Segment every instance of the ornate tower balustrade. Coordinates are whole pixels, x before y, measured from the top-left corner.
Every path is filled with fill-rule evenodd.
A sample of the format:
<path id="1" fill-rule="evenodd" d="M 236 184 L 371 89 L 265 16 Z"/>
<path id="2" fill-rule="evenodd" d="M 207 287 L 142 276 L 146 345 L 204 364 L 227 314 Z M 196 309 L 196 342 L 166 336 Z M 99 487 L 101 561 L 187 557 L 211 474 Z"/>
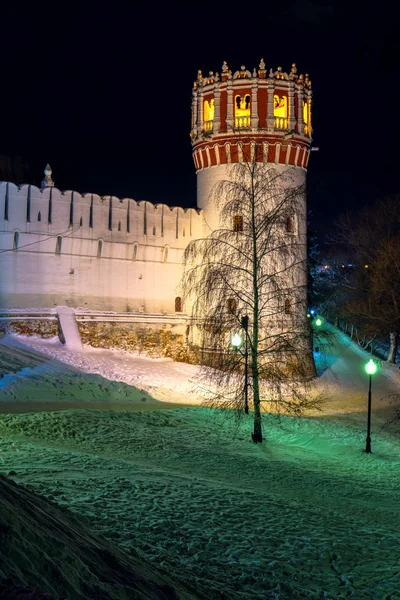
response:
<path id="1" fill-rule="evenodd" d="M 283 72 L 281 67 L 267 71 L 264 60 L 261 60 L 258 70 L 254 69 L 252 73 L 243 66 L 233 74 L 225 61 L 220 73 L 210 72 L 207 78 L 199 71 L 193 89 L 191 137 L 192 141 L 194 162 L 197 170 L 237 161 L 243 153 L 234 148 L 240 138 L 242 146 L 254 142 L 261 144 L 264 150 L 260 159 L 264 161 L 306 168 L 312 136 L 311 111 L 312 94 L 310 76 L 298 74 L 294 63 L 289 73 Z"/>

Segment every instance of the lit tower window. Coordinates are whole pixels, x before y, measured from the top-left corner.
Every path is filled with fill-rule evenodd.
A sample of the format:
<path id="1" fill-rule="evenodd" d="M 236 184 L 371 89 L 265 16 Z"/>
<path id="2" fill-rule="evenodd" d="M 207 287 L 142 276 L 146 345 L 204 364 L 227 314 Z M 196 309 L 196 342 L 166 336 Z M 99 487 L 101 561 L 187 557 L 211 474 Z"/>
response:
<path id="1" fill-rule="evenodd" d="M 212 131 L 213 127 L 214 113 L 214 100 L 213 98 L 209 100 L 204 100 L 204 131 Z"/>
<path id="2" fill-rule="evenodd" d="M 274 95 L 274 110 L 275 124 L 275 128 L 280 129 L 288 129 L 288 113 L 287 100 L 287 96 L 282 96 Z"/>
<path id="3" fill-rule="evenodd" d="M 250 115 L 251 117 L 250 108 L 250 94 L 243 95 L 245 96 L 236 95 L 235 100 L 235 128 L 246 128 L 250 127 Z"/>
<path id="4" fill-rule="evenodd" d="M 311 132 L 311 115 L 310 104 L 308 100 L 303 100 L 303 111 L 304 131 L 305 135 L 310 136 Z"/>

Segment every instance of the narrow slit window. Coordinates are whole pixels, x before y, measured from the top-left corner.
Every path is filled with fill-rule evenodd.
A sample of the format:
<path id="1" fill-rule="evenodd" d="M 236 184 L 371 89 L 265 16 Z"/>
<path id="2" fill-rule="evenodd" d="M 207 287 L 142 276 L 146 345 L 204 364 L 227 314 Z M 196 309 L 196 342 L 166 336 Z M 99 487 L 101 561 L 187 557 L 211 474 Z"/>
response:
<path id="1" fill-rule="evenodd" d="M 121 231 L 121 221 L 119 221 L 118 224 L 118 231 Z"/>
<path id="2" fill-rule="evenodd" d="M 293 217 L 288 216 L 286 219 L 286 232 L 289 233 L 294 233 L 294 222 Z"/>
<path id="3" fill-rule="evenodd" d="M 154 225 L 153 230 L 153 236 L 157 235 L 156 234 L 156 228 Z"/>
<path id="4" fill-rule="evenodd" d="M 19 244 L 19 232 L 14 232 L 13 243 L 13 250 L 18 250 Z"/>
<path id="5" fill-rule="evenodd" d="M 163 250 L 163 261 L 164 263 L 167 262 L 168 258 L 168 247 L 165 247 Z"/>
<path id="6" fill-rule="evenodd" d="M 175 300 L 175 312 L 182 312 L 183 308 L 182 299 L 181 297 L 176 297 Z"/>
<path id="7" fill-rule="evenodd" d="M 243 216 L 241 215 L 235 215 L 233 218 L 233 231 L 236 232 L 243 232 Z"/>
<path id="8" fill-rule="evenodd" d="M 291 301 L 288 297 L 286 300 L 285 298 L 284 310 L 285 314 L 291 314 L 292 312 L 292 306 Z"/>
<path id="9" fill-rule="evenodd" d="M 135 261 L 137 260 L 137 257 L 138 247 L 136 243 L 133 247 L 133 251 L 132 260 Z"/>
<path id="10" fill-rule="evenodd" d="M 232 298 L 229 298 L 227 301 L 227 309 L 230 314 L 235 314 L 237 310 L 237 304 L 236 299 Z"/>
<path id="11" fill-rule="evenodd" d="M 39 210 L 38 215 L 37 219 L 39 223 L 41 220 L 41 213 Z"/>
<path id="12" fill-rule="evenodd" d="M 97 258 L 101 258 L 102 257 L 103 245 L 103 241 L 101 240 L 98 241 L 97 254 Z"/>
<path id="13" fill-rule="evenodd" d="M 62 247 L 62 237 L 60 236 L 58 236 L 56 241 L 56 245 L 55 254 L 57 255 L 61 255 Z"/>
<path id="14" fill-rule="evenodd" d="M 91 196 L 91 200 L 89 216 L 89 227 L 92 228 L 93 228 L 93 193 Z"/>

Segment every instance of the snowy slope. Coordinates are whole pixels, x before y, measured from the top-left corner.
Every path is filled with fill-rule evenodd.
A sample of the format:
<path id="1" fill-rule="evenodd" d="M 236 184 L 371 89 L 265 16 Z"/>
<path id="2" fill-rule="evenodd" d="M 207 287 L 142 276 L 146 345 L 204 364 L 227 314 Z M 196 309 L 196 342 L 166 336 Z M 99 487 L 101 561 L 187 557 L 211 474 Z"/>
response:
<path id="1" fill-rule="evenodd" d="M 199 597 L 166 577 L 162 577 L 136 558 L 129 557 L 109 542 L 93 534 L 85 524 L 65 510 L 6 479 L 0 476 L 0 578 L 5 579 L 5 574 L 12 573 L 15 580 L 22 581 L 29 579 L 55 598 L 65 594 L 72 600 L 99 598 L 117 599 L 134 598 L 142 600 L 194 599 Z M 7 595 L 0 587 L 0 598 L 15 598 L 17 595 Z M 36 598 L 40 594 L 32 593 L 28 598 Z M 20 595 L 23 599 L 29 595 Z"/>
<path id="2" fill-rule="evenodd" d="M 0 379 L 0 407 L 7 412 L 0 414 L 0 471 L 87 520 L 92 528 L 129 554 L 149 561 L 176 580 L 177 576 L 210 600 L 284 600 L 293 598 L 375 600 L 400 598 L 400 538 L 398 525 L 400 514 L 400 441 L 392 429 L 380 429 L 390 410 L 387 394 L 399 390 L 382 372 L 373 384 L 372 454 L 365 455 L 367 379 L 363 371 L 365 356 L 339 337 L 319 358 L 321 376 L 318 384 L 329 393 L 323 412 L 301 419 L 263 415 L 266 440 L 261 446 L 249 442 L 252 428 L 251 414 L 237 426 L 202 406 L 163 410 L 172 404 L 153 402 L 152 398 L 190 402 L 202 400 L 196 389 L 190 397 L 186 391 L 193 389 L 196 367 L 162 359 L 154 360 L 118 352 L 85 349 L 85 353 L 73 354 L 55 341 L 5 339 L 8 346 L 18 347 L 21 341 L 48 354 L 48 360 L 12 377 Z M 84 399 L 93 384 L 99 401 Z M 86 410 L 60 410 L 77 405 Z M 49 412 L 54 401 L 59 412 Z M 118 401 L 125 389 L 127 401 Z M 19 408 L 26 414 L 8 414 Z M 145 390 L 149 397 L 144 402 L 140 399 Z M 128 383 L 139 385 L 140 389 L 129 387 Z M 26 413 L 27 409 L 47 412 Z M 147 407 L 159 410 L 139 410 Z"/>
<path id="3" fill-rule="evenodd" d="M 37 492 L 87 518 L 93 528 L 125 551 L 146 559 L 173 577 L 175 573 L 210 599 L 225 599 L 352 598 L 362 600 L 398 598 L 400 582 L 400 537 L 398 527 L 400 508 L 400 441 L 387 433 L 373 433 L 372 455 L 363 454 L 366 431 L 320 420 L 280 418 L 264 415 L 266 442 L 262 446 L 249 443 L 250 417 L 237 430 L 203 408 L 138 412 L 76 411 L 22 415 L 0 415 L 0 469 L 18 482 L 31 485 Z"/>

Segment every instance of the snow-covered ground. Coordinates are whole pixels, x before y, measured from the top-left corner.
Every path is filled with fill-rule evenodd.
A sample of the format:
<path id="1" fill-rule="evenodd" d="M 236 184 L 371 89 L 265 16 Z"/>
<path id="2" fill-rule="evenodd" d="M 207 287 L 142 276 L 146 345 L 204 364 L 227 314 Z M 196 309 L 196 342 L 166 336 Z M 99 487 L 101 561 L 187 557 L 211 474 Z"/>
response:
<path id="1" fill-rule="evenodd" d="M 133 406 L 144 409 L 152 399 L 184 399 L 198 368 L 166 360 L 154 360 L 101 350 L 73 354 L 53 342 L 28 341 L 52 357 L 25 373 L 0 380 L 0 405 L 9 403 L 12 386 L 16 404 L 21 390 L 26 392 L 24 403 L 29 403 L 29 389 L 35 390 L 32 403 L 37 405 L 44 387 L 49 408 L 57 398 L 58 409 L 67 408 L 89 382 L 102 392 L 92 411 L 81 397 L 81 409 L 0 415 L 0 471 L 18 482 L 29 485 L 40 494 L 88 519 L 93 529 L 124 550 L 153 563 L 172 576 L 178 576 L 211 599 L 285 600 L 294 598 L 375 600 L 400 598 L 400 535 L 398 529 L 400 506 L 400 440 L 393 430 L 381 430 L 381 405 L 387 417 L 390 406 L 377 399 L 400 389 L 381 373 L 374 383 L 374 406 L 371 455 L 364 454 L 366 421 L 365 417 L 367 382 L 361 367 L 366 358 L 339 336 L 334 344 L 317 356 L 322 376 L 319 384 L 330 393 L 324 412 L 300 419 L 263 414 L 265 443 L 256 445 L 250 443 L 251 415 L 244 418 L 239 426 L 199 405 L 166 410 L 168 403 L 153 403 L 162 410 L 113 410 Z M 118 406 L 116 385 L 127 391 L 125 406 Z M 107 399 L 107 390 L 115 390 L 115 397 Z M 188 402 L 201 399 L 196 391 Z M 128 384 L 141 386 L 139 391 L 129 388 Z M 144 391 L 149 395 L 145 402 L 141 398 Z M 12 345 L 22 340 L 5 340 Z M 46 387 L 48 377 L 54 388 Z"/>
<path id="2" fill-rule="evenodd" d="M 48 339 L 11 335 L 7 335 L 0 341 L 0 371 L 3 351 L 5 360 L 8 351 L 12 353 L 12 360 L 28 366 L 16 374 L 5 375 L 0 381 L 0 402 L 33 400 L 42 401 L 85 401 L 142 402 L 145 397 L 147 404 L 155 399 L 188 404 L 200 403 L 202 399 L 193 379 L 198 371 L 198 367 L 174 361 L 168 358 L 149 358 L 144 355 L 132 354 L 122 351 L 86 347 L 84 352 L 76 352 L 65 347 L 57 337 Z M 65 394 L 61 394 L 60 381 L 70 381 Z"/>

